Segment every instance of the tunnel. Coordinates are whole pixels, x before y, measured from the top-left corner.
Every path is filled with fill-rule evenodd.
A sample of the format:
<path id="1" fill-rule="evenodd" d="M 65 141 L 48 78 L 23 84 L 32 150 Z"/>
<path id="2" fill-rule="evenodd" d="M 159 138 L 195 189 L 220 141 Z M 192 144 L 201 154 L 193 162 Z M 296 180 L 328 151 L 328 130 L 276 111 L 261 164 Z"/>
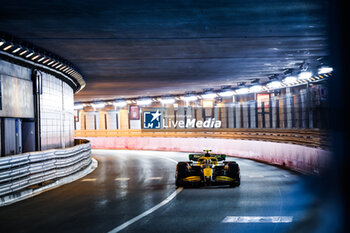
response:
<path id="1" fill-rule="evenodd" d="M 343 1 L 313 0 L 258 0 L 146 1 L 63 1 L 0 1 L 0 232 L 232 232 L 348 232 L 349 193 L 347 189 L 349 126 L 346 96 L 348 92 L 348 15 Z"/>

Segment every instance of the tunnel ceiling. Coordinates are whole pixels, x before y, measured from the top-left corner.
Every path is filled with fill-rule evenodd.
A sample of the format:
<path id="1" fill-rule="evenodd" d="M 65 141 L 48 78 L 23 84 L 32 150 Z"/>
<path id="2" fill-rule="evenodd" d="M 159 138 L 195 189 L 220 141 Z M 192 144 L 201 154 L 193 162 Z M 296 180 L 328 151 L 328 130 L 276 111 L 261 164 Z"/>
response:
<path id="1" fill-rule="evenodd" d="M 274 74 L 279 74 L 289 68 L 298 68 L 303 62 L 327 56 L 327 45 L 326 4 L 322 1 L 280 0 L 208 1 L 204 0 L 198 1 L 79 1 L 57 0 L 44 1 L 40 0 L 24 1 L 15 0 L 6 2 L 1 0 L 0 15 L 0 30 L 21 39 L 31 42 L 72 62 L 80 69 L 85 78 L 87 86 L 75 96 L 75 100 L 90 100 L 155 95 L 174 94 L 219 87 L 256 79 L 265 79 Z"/>

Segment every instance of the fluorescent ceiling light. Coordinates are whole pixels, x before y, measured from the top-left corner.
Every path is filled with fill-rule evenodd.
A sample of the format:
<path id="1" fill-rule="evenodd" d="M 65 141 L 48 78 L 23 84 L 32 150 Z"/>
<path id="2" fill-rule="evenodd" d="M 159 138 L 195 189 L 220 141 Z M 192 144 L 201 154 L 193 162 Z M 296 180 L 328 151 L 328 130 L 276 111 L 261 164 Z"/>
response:
<path id="1" fill-rule="evenodd" d="M 200 96 L 204 99 L 213 99 L 217 97 L 217 94 L 215 93 L 205 93 L 207 94 L 203 94 Z"/>
<path id="2" fill-rule="evenodd" d="M 245 87 L 241 87 L 243 88 L 240 88 L 236 90 L 235 89 L 236 94 L 245 94 L 249 93 L 249 89 Z"/>
<path id="3" fill-rule="evenodd" d="M 299 74 L 298 78 L 299 80 L 303 80 L 310 79 L 312 77 L 312 73 L 310 72 L 303 72 Z"/>
<path id="4" fill-rule="evenodd" d="M 2 49 L 5 51 L 13 47 L 13 44 L 10 44 Z"/>
<path id="5" fill-rule="evenodd" d="M 41 55 L 37 55 L 33 57 L 32 60 L 38 59 L 37 58 Z"/>
<path id="6" fill-rule="evenodd" d="M 34 52 L 29 53 L 27 56 L 26 54 L 26 58 L 28 58 L 34 54 Z"/>
<path id="7" fill-rule="evenodd" d="M 333 68 L 329 67 L 322 67 L 318 69 L 318 74 L 324 74 L 329 73 L 333 71 Z"/>
<path id="8" fill-rule="evenodd" d="M 289 76 L 285 78 L 282 80 L 283 83 L 289 85 L 297 83 L 298 79 L 297 77 L 293 76 Z"/>
<path id="9" fill-rule="evenodd" d="M 279 81 L 274 81 L 267 83 L 267 85 L 266 86 L 270 89 L 274 89 L 281 88 L 282 87 L 282 83 Z"/>
<path id="10" fill-rule="evenodd" d="M 59 69 L 60 71 L 66 67 L 67 66 L 63 66 Z M 57 68 L 58 68 L 58 67 L 57 66 Z"/>
<path id="11" fill-rule="evenodd" d="M 53 68 L 59 64 L 59 62 L 55 62 L 52 66 Z"/>
<path id="12" fill-rule="evenodd" d="M 93 108 L 104 108 L 105 107 L 105 103 L 95 103 L 91 104 Z"/>
<path id="13" fill-rule="evenodd" d="M 217 93 L 222 97 L 229 97 L 234 95 L 235 93 L 235 91 L 231 90 L 227 90 Z"/>
<path id="14" fill-rule="evenodd" d="M 46 58 L 44 56 L 42 57 L 37 61 L 40 62 Z"/>
<path id="15" fill-rule="evenodd" d="M 160 102 L 163 104 L 171 104 L 175 103 L 175 99 L 171 98 L 163 98 L 165 99 L 160 99 Z"/>
<path id="16" fill-rule="evenodd" d="M 263 87 L 260 85 L 255 85 L 249 88 L 249 92 L 250 92 L 254 93 L 263 91 Z"/>
<path id="17" fill-rule="evenodd" d="M 47 59 L 44 61 L 43 60 L 43 64 L 45 64 L 52 59 L 49 58 Z M 48 65 L 49 65 L 49 64 L 48 63 Z"/>
<path id="18" fill-rule="evenodd" d="M 139 105 L 148 105 L 152 103 L 152 100 L 150 99 L 139 99 L 139 101 L 138 99 L 136 103 Z"/>
<path id="19" fill-rule="evenodd" d="M 190 95 L 188 96 L 184 96 L 183 99 L 184 100 L 188 102 L 192 101 L 196 101 L 198 98 L 198 97 L 194 95 Z"/>
<path id="20" fill-rule="evenodd" d="M 25 50 L 23 51 L 19 54 L 21 56 L 28 52 L 28 50 Z"/>
<path id="21" fill-rule="evenodd" d="M 22 48 L 20 47 L 16 48 L 16 49 L 12 51 L 12 53 L 16 53 Z"/>
<path id="22" fill-rule="evenodd" d="M 124 107 L 128 104 L 127 103 L 126 101 L 117 101 L 112 104 L 116 107 Z"/>
<path id="23" fill-rule="evenodd" d="M 76 110 L 80 110 L 84 108 L 83 104 L 77 104 L 79 105 L 74 105 L 74 109 Z"/>

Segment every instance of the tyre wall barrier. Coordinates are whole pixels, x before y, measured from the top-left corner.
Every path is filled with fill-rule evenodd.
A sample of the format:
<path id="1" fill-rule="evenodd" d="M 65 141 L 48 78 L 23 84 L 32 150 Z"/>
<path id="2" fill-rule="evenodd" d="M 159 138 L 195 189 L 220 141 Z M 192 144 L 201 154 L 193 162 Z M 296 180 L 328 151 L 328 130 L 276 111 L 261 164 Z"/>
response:
<path id="1" fill-rule="evenodd" d="M 285 166 L 287 168 L 309 174 L 319 174 L 326 166 L 331 156 L 331 152 L 323 149 L 292 144 L 260 141 L 213 138 L 195 138 L 143 137 L 86 137 L 90 142 L 93 149 L 121 149 L 144 150 L 178 151 L 181 152 L 201 152 L 205 149 L 211 149 L 213 153 L 221 153 L 233 156 L 257 160 L 272 164 Z"/>

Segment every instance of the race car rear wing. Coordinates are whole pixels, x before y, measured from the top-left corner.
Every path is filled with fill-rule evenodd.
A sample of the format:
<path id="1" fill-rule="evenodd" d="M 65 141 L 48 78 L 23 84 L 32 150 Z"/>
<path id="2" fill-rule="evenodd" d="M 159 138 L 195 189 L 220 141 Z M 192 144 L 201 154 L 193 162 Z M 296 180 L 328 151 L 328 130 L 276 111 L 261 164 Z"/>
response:
<path id="1" fill-rule="evenodd" d="M 189 160 L 194 161 L 199 161 L 197 160 L 201 157 L 203 157 L 206 155 L 204 154 L 189 154 Z M 226 155 L 224 154 L 210 154 L 211 157 L 214 157 L 218 159 L 218 161 L 224 161 L 226 159 Z"/>

